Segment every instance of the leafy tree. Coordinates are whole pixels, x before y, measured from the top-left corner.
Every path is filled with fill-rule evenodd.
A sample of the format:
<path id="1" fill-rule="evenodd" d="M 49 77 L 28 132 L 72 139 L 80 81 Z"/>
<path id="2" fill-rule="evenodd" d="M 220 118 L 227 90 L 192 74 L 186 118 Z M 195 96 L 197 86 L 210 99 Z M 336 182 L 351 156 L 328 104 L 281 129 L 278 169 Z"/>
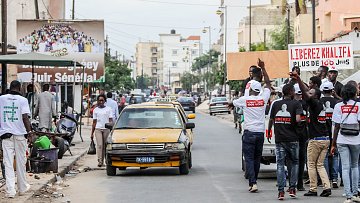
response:
<path id="1" fill-rule="evenodd" d="M 287 24 L 285 20 L 284 22 L 273 30 L 270 34 L 271 39 L 272 43 L 271 44 L 271 48 L 275 50 L 286 50 L 288 49 L 287 42 Z M 288 43 L 292 44 L 294 43 L 293 28 L 291 25 L 290 30 L 290 42 Z"/>
<path id="2" fill-rule="evenodd" d="M 240 46 L 242 47 L 239 47 L 239 52 L 246 52 L 246 48 L 244 46 Z"/>
<path id="3" fill-rule="evenodd" d="M 154 81 L 146 74 L 142 75 L 144 76 L 137 76 L 136 80 L 137 88 L 140 89 L 146 89 L 150 86 L 154 86 Z"/>
<path id="4" fill-rule="evenodd" d="M 182 88 L 185 90 L 190 91 L 192 90 L 192 86 L 200 82 L 200 77 L 189 72 L 186 72 L 181 76 L 180 81 L 182 85 Z"/>
<path id="5" fill-rule="evenodd" d="M 261 43 L 252 43 L 251 46 L 251 51 L 266 51 L 270 49 L 265 45 L 265 43 L 263 42 L 259 42 Z"/>
<path id="6" fill-rule="evenodd" d="M 220 54 L 221 53 L 214 50 L 209 50 L 211 51 L 199 57 L 195 58 L 195 62 L 192 65 L 192 71 L 200 72 L 201 69 L 208 67 L 209 61 L 209 53 L 211 57 L 211 59 L 210 63 L 212 64 L 218 61 L 218 57 Z"/>
<path id="7" fill-rule="evenodd" d="M 105 82 L 99 84 L 99 87 L 108 91 L 116 90 L 117 91 L 124 91 L 134 89 L 135 85 L 133 80 L 131 77 L 131 70 L 128 68 L 126 63 L 122 63 L 118 60 L 111 58 L 111 56 L 106 54 L 105 57 Z"/>

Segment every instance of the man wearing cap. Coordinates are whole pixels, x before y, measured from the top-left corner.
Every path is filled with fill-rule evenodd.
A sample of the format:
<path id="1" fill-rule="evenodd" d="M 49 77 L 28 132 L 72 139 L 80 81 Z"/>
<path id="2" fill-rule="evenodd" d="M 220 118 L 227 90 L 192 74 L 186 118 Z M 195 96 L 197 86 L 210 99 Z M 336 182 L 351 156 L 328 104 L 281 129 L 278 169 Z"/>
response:
<path id="1" fill-rule="evenodd" d="M 332 120 L 333 110 L 336 104 L 337 102 L 338 104 L 338 99 L 334 98 L 332 95 L 334 88 L 333 83 L 329 81 L 323 83 L 320 88 L 323 93 L 323 97 L 320 100 L 323 104 L 325 108 L 326 121 L 329 137 L 332 138 Z M 329 174 L 333 189 L 334 188 L 338 188 L 338 184 L 337 179 L 338 181 L 339 163 L 339 155 L 337 151 L 333 154 L 335 155 L 331 157 L 326 156 L 325 159 L 324 164 L 328 174 Z M 330 71 L 329 74 L 330 76 Z M 331 139 L 330 140 L 331 143 Z"/>
<path id="2" fill-rule="evenodd" d="M 309 140 L 307 151 L 307 158 L 308 172 L 310 180 L 310 190 L 303 195 L 308 196 L 317 196 L 317 171 L 319 174 L 322 182 L 324 186 L 324 189 L 320 196 L 327 197 L 331 195 L 331 189 L 329 180 L 328 175 L 324 167 L 324 163 L 325 157 L 329 148 L 330 140 L 329 134 L 327 129 L 325 111 L 323 103 L 320 101 L 321 95 L 321 90 L 315 87 L 309 90 L 305 85 L 296 72 L 289 73 L 292 78 L 297 80 L 300 88 L 303 94 L 303 98 L 309 106 L 309 118 L 310 120 L 308 124 Z"/>
<path id="3" fill-rule="evenodd" d="M 244 122 L 244 131 L 242 139 L 242 151 L 245 159 L 246 167 L 246 173 L 249 179 L 249 192 L 258 192 L 257 179 L 260 168 L 260 163 L 261 159 L 264 140 L 265 124 L 265 115 L 266 105 L 270 97 L 270 80 L 265 68 L 265 63 L 259 59 L 258 64 L 263 74 L 266 86 L 261 95 L 262 87 L 260 82 L 253 80 L 249 86 L 249 96 L 243 96 L 238 99 L 233 101 L 233 104 L 230 104 L 230 107 L 234 106 L 237 107 L 243 107 L 243 111 L 245 119 Z"/>
<path id="4" fill-rule="evenodd" d="M 258 67 L 254 65 L 252 65 L 251 67 L 250 65 L 249 72 L 249 77 L 243 81 L 241 88 L 240 96 L 243 96 L 245 94 L 246 86 L 249 81 L 253 80 L 253 71 L 255 68 L 258 69 Z"/>
<path id="5" fill-rule="evenodd" d="M 252 66 L 252 81 L 251 79 L 248 83 L 247 81 L 244 92 L 241 96 L 249 96 L 249 92 L 251 83 L 255 82 L 258 81 L 256 82 L 261 82 L 262 80 L 263 75 L 262 73 L 262 69 L 255 66 Z"/>
<path id="6" fill-rule="evenodd" d="M 334 92 L 333 96 L 338 99 L 341 99 L 341 90 L 343 86 L 343 84 L 341 82 L 337 81 L 338 71 L 336 67 L 332 66 L 329 70 L 328 75 L 328 81 L 329 81 L 333 84 L 334 90 Z"/>

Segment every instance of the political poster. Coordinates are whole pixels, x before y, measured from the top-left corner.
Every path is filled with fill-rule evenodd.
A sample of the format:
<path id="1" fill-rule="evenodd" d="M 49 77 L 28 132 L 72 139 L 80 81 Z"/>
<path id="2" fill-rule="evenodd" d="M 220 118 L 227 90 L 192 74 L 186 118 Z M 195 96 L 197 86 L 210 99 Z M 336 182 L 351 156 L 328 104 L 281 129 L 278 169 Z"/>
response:
<path id="1" fill-rule="evenodd" d="M 329 68 L 334 67 L 338 69 L 354 69 L 353 50 L 351 42 L 334 42 L 330 43 L 323 43 L 301 44 L 288 44 L 289 69 L 295 66 L 301 67 L 301 71 L 312 71 L 317 70 L 319 66 L 328 66 Z"/>
<path id="2" fill-rule="evenodd" d="M 17 54 L 35 52 L 74 60 L 82 64 L 86 68 L 83 74 L 83 67 L 64 67 L 42 66 L 35 66 L 35 82 L 47 82 L 66 83 L 81 82 L 84 76 L 85 82 L 101 82 L 105 81 L 104 74 L 104 20 L 17 20 Z M 32 67 L 28 65 L 18 65 L 17 71 L 18 80 L 25 82 L 30 82 L 32 77 L 31 75 Z"/>

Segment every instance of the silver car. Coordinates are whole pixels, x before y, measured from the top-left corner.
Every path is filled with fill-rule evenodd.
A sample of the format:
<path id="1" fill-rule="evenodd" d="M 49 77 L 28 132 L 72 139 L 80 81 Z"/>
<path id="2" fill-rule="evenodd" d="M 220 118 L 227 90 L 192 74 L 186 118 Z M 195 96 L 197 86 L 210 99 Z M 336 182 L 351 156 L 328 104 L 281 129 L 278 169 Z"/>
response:
<path id="1" fill-rule="evenodd" d="M 211 99 L 209 103 L 209 111 L 210 115 L 215 115 L 217 113 L 226 113 L 230 114 L 231 113 L 228 107 L 228 101 L 226 97 L 215 97 Z"/>

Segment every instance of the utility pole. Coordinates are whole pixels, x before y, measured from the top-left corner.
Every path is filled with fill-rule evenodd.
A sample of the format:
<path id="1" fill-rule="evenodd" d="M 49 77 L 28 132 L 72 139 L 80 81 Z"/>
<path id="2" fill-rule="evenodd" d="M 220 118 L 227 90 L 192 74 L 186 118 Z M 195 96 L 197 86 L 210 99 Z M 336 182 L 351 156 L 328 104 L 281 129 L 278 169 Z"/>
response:
<path id="1" fill-rule="evenodd" d="M 316 43 L 316 16 L 315 9 L 316 5 L 315 0 L 312 0 L 312 39 L 313 43 Z"/>
<path id="2" fill-rule="evenodd" d="M 209 88 L 209 70 L 211 70 L 211 57 L 212 59 L 211 52 L 211 26 L 209 26 L 209 59 L 207 73 L 206 84 L 206 88 L 207 92 Z"/>
<path id="3" fill-rule="evenodd" d="M 251 20 L 252 16 L 252 11 L 251 13 L 252 9 L 252 1 L 250 0 L 249 5 L 249 51 L 251 51 L 251 45 L 252 41 L 251 37 L 252 29 L 252 18 Z"/>
<path id="4" fill-rule="evenodd" d="M 26 3 L 18 3 L 21 5 L 22 9 L 22 19 L 24 19 L 24 15 L 23 10 L 24 12 L 24 6 L 26 6 Z"/>
<path id="5" fill-rule="evenodd" d="M 286 5 L 287 9 L 287 45 L 291 44 L 290 43 L 290 10 L 291 6 L 287 3 Z"/>
<path id="6" fill-rule="evenodd" d="M 2 41 L 1 45 L 2 51 L 2 55 L 6 55 L 7 53 L 7 0 L 1 0 L 1 11 L 2 29 Z M 1 81 L 2 89 L 2 94 L 5 94 L 7 87 L 7 66 L 6 62 L 1 64 L 2 68 L 2 83 Z"/>
<path id="7" fill-rule="evenodd" d="M 75 18 L 74 14 L 75 12 L 75 0 L 73 0 L 72 3 L 72 20 L 76 19 Z"/>
<path id="8" fill-rule="evenodd" d="M 144 74 L 143 70 L 144 72 L 143 64 L 142 62 L 142 67 L 141 80 L 141 85 L 140 89 L 143 89 L 145 85 L 144 82 Z"/>
<path id="9" fill-rule="evenodd" d="M 39 11 L 38 4 L 38 0 L 34 0 L 35 7 L 35 11 L 36 19 L 39 19 Z"/>
<path id="10" fill-rule="evenodd" d="M 268 30 L 264 29 L 264 46 L 266 49 L 266 31 Z"/>
<path id="11" fill-rule="evenodd" d="M 171 89 L 171 84 L 170 81 L 171 83 L 170 79 L 171 81 L 170 76 L 171 78 L 170 72 L 170 68 L 169 66 L 169 71 L 168 72 L 169 76 L 168 80 L 169 86 L 170 91 Z"/>

